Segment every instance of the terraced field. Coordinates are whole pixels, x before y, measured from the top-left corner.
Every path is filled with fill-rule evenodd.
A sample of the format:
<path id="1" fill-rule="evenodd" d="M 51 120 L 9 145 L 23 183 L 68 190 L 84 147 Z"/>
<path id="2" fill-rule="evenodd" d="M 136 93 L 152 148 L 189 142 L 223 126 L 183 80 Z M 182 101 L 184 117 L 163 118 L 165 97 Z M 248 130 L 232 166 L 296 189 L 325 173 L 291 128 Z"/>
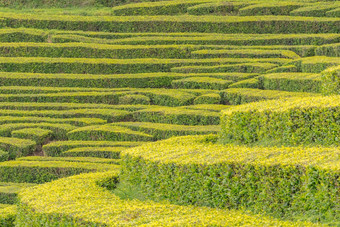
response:
<path id="1" fill-rule="evenodd" d="M 253 1 L 240 0 L 132 1 L 77 0 L 71 1 L 41 0 L 27 1 L 0 1 L 0 149 L 0 226 L 288 226 L 340 226 L 340 1 L 287 0 Z"/>

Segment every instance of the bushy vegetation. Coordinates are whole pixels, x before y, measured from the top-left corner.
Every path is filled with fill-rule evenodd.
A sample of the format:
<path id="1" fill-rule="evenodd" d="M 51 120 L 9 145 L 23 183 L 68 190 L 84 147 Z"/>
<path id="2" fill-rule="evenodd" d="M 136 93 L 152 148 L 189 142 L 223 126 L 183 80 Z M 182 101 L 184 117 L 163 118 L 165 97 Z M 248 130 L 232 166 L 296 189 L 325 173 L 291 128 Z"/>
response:
<path id="1" fill-rule="evenodd" d="M 73 0 L 0 0 L 0 226 L 8 227 L 41 226 L 301 226 L 340 226 L 339 162 L 340 148 L 340 5 L 338 1 L 292 0 L 223 1 L 217 0 Z"/>

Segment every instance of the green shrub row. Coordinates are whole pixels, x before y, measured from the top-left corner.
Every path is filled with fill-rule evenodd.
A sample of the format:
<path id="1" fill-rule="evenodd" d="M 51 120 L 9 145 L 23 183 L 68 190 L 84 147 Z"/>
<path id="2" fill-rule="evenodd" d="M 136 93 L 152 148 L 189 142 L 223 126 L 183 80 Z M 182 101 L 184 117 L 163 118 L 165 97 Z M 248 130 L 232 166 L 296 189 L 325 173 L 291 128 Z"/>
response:
<path id="1" fill-rule="evenodd" d="M 144 89 L 127 89 L 121 91 L 117 91 L 77 92 L 62 92 L 42 94 L 6 94 L 0 95 L 0 101 L 5 102 L 40 102 L 55 103 L 54 105 L 58 105 L 57 103 L 71 103 L 79 106 L 79 103 L 83 103 L 89 105 L 94 109 L 97 103 L 99 108 L 103 104 L 119 104 L 120 97 L 130 94 L 140 94 L 148 96 L 151 100 L 151 104 L 165 106 L 178 106 L 191 104 L 196 95 L 185 90 L 173 89 L 150 89 L 146 88 Z M 108 108 L 112 111 L 121 111 L 116 109 L 122 109 L 133 110 L 145 108 L 143 105 L 120 105 L 120 106 Z M 83 116 L 86 116 L 86 111 L 93 112 L 94 114 L 100 115 L 100 110 L 82 109 L 77 110 L 68 110 L 71 111 L 75 111 L 79 113 L 83 112 Z M 99 109 L 107 109 L 107 105 L 103 105 L 104 108 Z M 82 107 L 86 108 L 84 105 Z"/>
<path id="2" fill-rule="evenodd" d="M 317 92 L 317 93 L 321 91 L 321 77 L 319 74 L 303 73 L 275 73 L 271 74 L 267 74 L 260 76 L 261 83 L 264 89 L 275 90 L 291 91 L 296 92 Z"/>
<path id="3" fill-rule="evenodd" d="M 29 187 L 35 186 L 35 184 L 23 183 L 12 183 L 0 182 L 0 204 L 15 204 L 17 201 L 17 194 L 22 190 Z"/>
<path id="4" fill-rule="evenodd" d="M 213 2 L 209 3 L 201 4 L 189 7 L 187 9 L 188 14 L 195 15 L 206 15 L 210 14 L 217 15 L 235 15 L 237 14 L 239 9 L 247 5 L 248 5 L 248 3 L 242 2 Z"/>
<path id="5" fill-rule="evenodd" d="M 14 161 L 9 161 L 0 163 L 0 181 L 6 182 L 27 183 L 43 183 L 51 181 L 56 179 L 78 174 L 86 172 L 107 171 L 111 170 L 115 170 L 119 168 L 117 165 L 111 164 L 96 163 L 86 162 L 76 162 L 54 161 L 38 161 L 40 160 L 33 161 L 18 160 Z"/>
<path id="6" fill-rule="evenodd" d="M 78 128 L 69 124 L 44 123 L 13 123 L 11 124 L 2 124 L 0 130 L 0 136 L 4 136 L 7 137 L 12 136 L 12 132 L 18 130 L 28 128 L 32 128 L 22 131 L 21 132 L 26 134 L 30 133 L 34 133 L 34 129 L 38 131 L 38 128 L 52 131 L 54 133 L 48 134 L 54 139 L 62 140 L 67 138 L 67 132 L 71 131 Z M 33 134 L 31 140 L 38 139 L 38 135 L 35 136 Z M 16 135 L 20 134 L 20 133 L 20 130 Z"/>
<path id="7" fill-rule="evenodd" d="M 56 111 L 50 110 L 0 110 L 0 115 L 5 116 L 4 115 L 8 116 L 39 117 L 65 118 L 69 118 L 84 117 L 91 118 L 91 117 L 104 119 L 108 122 L 130 120 L 132 116 L 130 112 L 124 110 L 106 109 L 85 109 L 63 110 Z M 66 121 L 64 118 L 63 122 L 66 123 Z"/>
<path id="8" fill-rule="evenodd" d="M 204 94 L 195 98 L 193 103 L 194 105 L 207 104 L 220 104 L 222 100 L 220 95 L 216 93 L 210 93 L 208 94 Z"/>
<path id="9" fill-rule="evenodd" d="M 0 149 L 1 149 L 9 153 L 9 159 L 13 159 L 16 157 L 25 156 L 34 152 L 36 148 L 36 144 L 35 142 L 31 140 L 14 138 L 6 137 L 0 137 Z"/>
<path id="10" fill-rule="evenodd" d="M 239 15 L 244 16 L 267 15 L 290 15 L 290 12 L 304 5 L 304 4 L 299 3 L 295 2 L 270 2 L 268 3 L 263 3 L 247 6 L 239 10 Z"/>
<path id="11" fill-rule="evenodd" d="M 59 156 L 63 154 L 65 152 L 70 151 L 77 148 L 92 148 L 96 149 L 108 147 L 114 149 L 115 147 L 120 148 L 127 148 L 141 145 L 143 142 L 120 141 L 86 141 L 82 140 L 74 141 L 70 140 L 68 141 L 58 141 L 52 142 L 43 146 L 43 151 L 45 155 L 50 156 Z"/>
<path id="12" fill-rule="evenodd" d="M 177 80 L 175 80 L 171 82 L 173 88 L 190 89 L 206 89 L 219 90 L 228 88 L 229 85 L 233 82 L 229 80 L 218 79 L 220 78 L 202 77 L 190 77 L 188 78 Z"/>
<path id="13" fill-rule="evenodd" d="M 107 124 L 108 125 L 90 126 L 82 127 L 69 132 L 67 135 L 69 140 L 91 140 L 120 141 L 151 141 L 154 139 L 152 135 L 128 129 L 128 128 Z"/>
<path id="14" fill-rule="evenodd" d="M 335 57 L 340 57 L 340 44 L 338 43 L 334 44 L 323 45 L 318 47 L 317 47 L 315 51 L 316 55 L 326 56 Z"/>
<path id="15" fill-rule="evenodd" d="M 104 88 L 128 88 L 126 87 L 135 88 L 171 88 L 171 81 L 191 77 L 212 77 L 224 79 L 239 80 L 255 76 L 257 74 L 235 73 L 225 73 L 191 74 L 169 73 L 158 72 L 156 73 L 128 74 L 100 75 L 78 74 L 50 74 L 28 73 L 4 72 L 0 72 L 0 83 L 4 86 L 26 86 L 49 87 L 47 86 L 63 87 Z"/>
<path id="16" fill-rule="evenodd" d="M 83 43 L 93 43 L 119 45 L 142 45 L 146 46 L 159 45 L 199 45 L 198 49 L 206 48 L 219 49 L 226 49 L 224 48 L 235 49 L 239 48 L 244 49 L 254 48 L 261 49 L 269 49 L 273 48 L 278 49 L 284 49 L 291 50 L 305 56 L 308 55 L 313 55 L 314 45 L 320 45 L 324 44 L 335 43 L 339 41 L 339 34 L 279 34 L 265 34 L 227 34 L 219 35 L 221 34 L 201 33 L 134 33 L 135 35 L 131 35 L 133 33 L 106 33 L 119 35 L 123 36 L 112 39 L 105 38 L 94 38 L 88 37 L 88 34 L 77 35 L 71 34 L 65 34 L 53 35 L 51 36 L 54 43 L 72 43 L 76 42 Z M 131 37 L 124 37 L 124 34 L 130 34 Z M 96 36 L 100 36 L 95 33 L 93 34 Z M 235 45 L 233 46 L 225 46 L 227 45 Z M 180 34 L 187 34 L 181 36 Z"/>
<path id="17" fill-rule="evenodd" d="M 278 66 L 278 65 L 270 63 L 243 63 L 241 64 L 230 64 L 226 65 L 208 66 L 189 66 L 175 67 L 170 70 L 177 73 L 208 73 L 229 72 L 250 73 L 263 73 L 269 70 Z"/>
<path id="18" fill-rule="evenodd" d="M 35 141 L 37 145 L 41 145 L 45 143 L 50 139 L 53 138 L 53 131 L 39 128 L 25 128 L 23 129 L 15 130 L 11 132 L 11 136 L 17 138 L 25 139 L 29 139 Z"/>
<path id="19" fill-rule="evenodd" d="M 292 97 L 302 97 L 317 96 L 319 95 L 314 93 L 300 92 L 292 92 L 282 91 L 270 90 L 266 90 L 247 88 L 232 88 L 224 90 L 220 92 L 220 94 L 222 98 L 222 103 L 228 104 L 231 105 L 235 105 L 247 103 L 273 99 L 277 100 L 282 99 L 286 99 Z"/>
<path id="20" fill-rule="evenodd" d="M 302 58 L 298 60 L 294 60 L 294 61 L 290 63 L 293 64 L 298 67 L 298 68 L 300 72 L 313 73 L 319 73 L 326 69 L 330 67 L 339 65 L 340 63 L 340 58 L 335 57 L 319 56 L 315 56 L 313 57 Z"/>
<path id="21" fill-rule="evenodd" d="M 339 18 L 312 18 L 280 16 L 260 16 L 238 17 L 229 17 L 207 16 L 199 17 L 187 15 L 181 16 L 127 16 L 123 17 L 95 16 L 97 17 L 84 16 L 54 15 L 52 19 L 50 15 L 25 14 L 6 12 L 1 12 L 0 17 L 3 18 L 2 26 L 7 27 L 23 27 L 45 29 L 83 30 L 90 31 L 127 32 L 194 32 L 217 33 L 298 33 L 339 33 Z"/>
<path id="22" fill-rule="evenodd" d="M 253 88 L 262 89 L 262 85 L 259 79 L 260 78 L 251 78 L 249 79 L 248 79 L 236 82 L 230 85 L 229 84 L 229 88 Z"/>
<path id="23" fill-rule="evenodd" d="M 125 147 L 77 147 L 79 148 L 74 148 L 61 153 L 61 156 L 66 157 L 94 157 L 101 158 L 114 159 L 118 159 L 120 156 L 120 152 L 125 149 L 128 149 Z"/>
<path id="24" fill-rule="evenodd" d="M 170 72 L 171 68 L 192 65 L 204 65 L 211 66 L 226 63 L 240 63 L 261 62 L 286 63 L 290 60 L 286 59 L 269 58 L 267 59 L 248 59 L 246 58 L 242 59 L 228 58 L 206 59 L 151 59 L 147 58 L 139 59 L 104 59 L 82 58 L 49 58 L 35 57 L 37 58 L 29 57 L 28 58 L 22 57 L 12 58 L 0 57 L 0 72 L 23 72 L 46 73 L 68 73 L 91 74 L 102 74 L 137 73 L 166 72 Z"/>
<path id="25" fill-rule="evenodd" d="M 202 110 L 216 112 L 220 112 L 222 110 L 226 109 L 230 107 L 230 105 L 214 104 L 198 104 L 194 105 L 186 106 L 181 107 L 185 109 Z"/>
<path id="26" fill-rule="evenodd" d="M 185 205 L 192 204 L 198 206 L 205 206 L 249 210 L 256 213 L 273 215 L 280 218 L 298 220 L 308 220 L 335 225 L 339 224 L 339 209 L 340 196 L 338 188 L 339 166 L 337 159 L 340 151 L 337 147 L 331 148 L 316 147 L 312 148 L 292 147 L 255 147 L 224 145 L 215 143 L 219 136 L 193 136 L 179 137 L 153 143 L 149 143 L 141 146 L 123 151 L 122 156 L 120 181 L 127 181 L 137 185 L 147 194 L 148 198 L 159 199 L 161 198 L 174 203 Z"/>
<path id="27" fill-rule="evenodd" d="M 162 226 L 164 223 L 179 226 L 231 226 L 236 225 L 241 226 L 245 225 L 258 226 L 281 226 L 286 227 L 301 226 L 316 226 L 309 222 L 296 222 L 282 221 L 261 215 L 252 215 L 242 211 L 215 209 L 203 207 L 181 206 L 170 204 L 159 203 L 151 201 L 143 201 L 136 199 L 129 200 L 121 198 L 110 191 L 100 186 L 107 183 L 113 188 L 116 188 L 118 173 L 113 172 L 83 174 L 62 179 L 30 189 L 26 190 L 19 195 L 20 200 L 18 208 L 17 225 L 22 226 L 26 225 L 33 226 L 40 226 L 42 222 L 46 225 L 53 226 L 59 225 L 70 226 L 74 225 L 79 226 L 106 226 L 129 225 L 139 225 Z"/>
<path id="28" fill-rule="evenodd" d="M 230 50 L 226 49 L 214 50 L 209 50 L 205 49 L 203 50 L 199 50 L 191 52 L 193 56 L 199 58 L 285 58 L 294 59 L 299 58 L 301 57 L 294 52 L 289 50 L 276 50 L 254 49 L 240 49 Z"/>
<path id="29" fill-rule="evenodd" d="M 321 77 L 321 92 L 325 95 L 339 95 L 340 93 L 340 64 L 339 66 L 330 68 L 322 72 Z"/>
<path id="30" fill-rule="evenodd" d="M 331 17 L 337 17 L 337 19 L 340 15 L 340 8 L 336 8 L 336 9 L 328 11 L 327 13 L 326 11 L 326 16 Z"/>
<path id="31" fill-rule="evenodd" d="M 220 114 L 217 112 L 208 111 L 202 110 L 186 109 L 179 107 L 160 107 L 156 108 L 152 108 L 143 110 L 135 111 L 133 114 L 135 121 L 145 122 L 162 123 L 184 125 L 218 125 L 220 121 Z"/>
<path id="32" fill-rule="evenodd" d="M 77 126 L 81 126 L 94 125 L 103 124 L 107 123 L 107 121 L 102 119 L 94 118 L 67 118 L 63 119 L 59 118 L 39 117 L 26 117 L 6 116 L 0 116 L 0 124 L 22 123 L 55 123 L 68 124 Z M 1 109 L 0 112 L 2 111 Z"/>
<path id="33" fill-rule="evenodd" d="M 28 156 L 26 157 L 22 157 L 16 160 L 19 161 L 34 161 L 45 162 L 56 161 L 67 162 L 86 163 L 107 164 L 116 164 L 120 161 L 116 159 L 99 158 L 93 157 L 56 157 L 36 156 Z"/>
<path id="34" fill-rule="evenodd" d="M 340 105 L 340 100 L 339 96 L 334 96 L 324 97 L 321 96 L 317 97 L 293 98 L 286 101 L 282 99 L 271 101 L 247 104 L 227 109 L 222 112 L 221 122 L 222 132 L 221 140 L 226 143 L 232 142 L 243 143 L 274 143 L 292 145 L 312 144 L 331 145 L 339 145 L 340 125 L 338 124 L 340 117 L 339 113 Z"/>
<path id="35" fill-rule="evenodd" d="M 187 8 L 202 3 L 209 2 L 209 0 L 188 0 L 184 2 L 182 1 L 176 0 L 178 1 L 171 1 L 149 2 L 145 2 L 125 5 L 113 7 L 112 9 L 113 15 L 119 16 L 142 15 L 150 16 L 151 15 L 172 15 L 183 14 L 187 13 Z"/>
<path id="36" fill-rule="evenodd" d="M 312 5 L 299 8 L 294 10 L 290 12 L 290 15 L 295 16 L 299 16 L 318 17 L 323 17 L 328 16 L 326 13 L 338 7 L 340 7 L 340 5 L 335 2 L 335 3 L 330 4 L 326 4 L 323 2 L 317 2 L 313 4 Z"/>
<path id="37" fill-rule="evenodd" d="M 171 58 L 182 59 L 191 57 L 191 51 L 203 48 L 205 46 L 182 45 L 184 46 L 176 45 L 160 45 L 154 46 L 132 45 L 111 45 L 95 43 L 32 43 L 20 42 L 16 43 L 13 42 L 9 43 L 0 43 L 0 57 L 50 57 L 79 58 L 115 58 L 119 59 L 134 58 Z"/>
<path id="38" fill-rule="evenodd" d="M 288 73 L 293 72 L 297 72 L 300 70 L 294 65 L 285 65 L 283 66 L 282 66 L 275 68 L 272 69 L 267 71 L 266 73 L 281 73 L 286 72 Z"/>
<path id="39" fill-rule="evenodd" d="M 175 136 L 191 135 L 210 134 L 216 134 L 220 132 L 220 127 L 216 125 L 196 126 L 185 125 L 167 124 L 158 123 L 142 122 L 122 122 L 113 124 L 116 125 L 129 128 L 133 130 L 144 132 L 153 136 L 157 140 L 166 139 Z"/>
<path id="40" fill-rule="evenodd" d="M 16 210 L 17 210 L 16 207 L 18 206 L 14 205 L 0 205 L 0 225 L 4 227 L 13 227 L 15 226 L 16 214 L 17 213 Z"/>

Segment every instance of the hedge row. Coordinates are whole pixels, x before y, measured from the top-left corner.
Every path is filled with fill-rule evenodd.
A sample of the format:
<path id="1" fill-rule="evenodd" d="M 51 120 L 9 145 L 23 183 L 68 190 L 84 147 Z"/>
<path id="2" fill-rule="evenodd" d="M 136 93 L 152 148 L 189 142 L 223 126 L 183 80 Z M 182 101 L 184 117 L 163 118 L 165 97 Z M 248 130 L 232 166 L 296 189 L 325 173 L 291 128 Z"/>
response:
<path id="1" fill-rule="evenodd" d="M 217 136 L 193 136 L 179 137 L 157 142 L 126 150 L 122 152 L 122 167 L 120 179 L 138 185 L 147 194 L 148 198 L 163 199 L 179 204 L 225 208 L 249 209 L 254 212 L 262 214 L 266 213 L 280 218 L 300 220 L 311 220 L 335 225 L 339 224 L 339 210 L 340 196 L 338 188 L 339 164 L 337 160 L 340 150 L 336 147 L 332 148 L 272 147 L 251 147 L 216 144 Z"/>
<path id="2" fill-rule="evenodd" d="M 339 65 L 340 63 L 340 58 L 334 57 L 318 56 L 314 56 L 316 57 L 312 57 L 302 58 L 298 60 L 294 60 L 294 61 L 290 63 L 293 64 L 298 67 L 298 68 L 300 72 L 313 73 L 319 73 L 326 69 L 330 67 Z"/>
<path id="3" fill-rule="evenodd" d="M 263 89 L 276 90 L 290 91 L 297 92 L 317 92 L 317 93 L 321 91 L 321 77 L 319 74 L 303 73 L 275 73 L 273 74 L 266 74 L 259 77 L 262 83 Z"/>
<path id="4" fill-rule="evenodd" d="M 91 117 L 104 119 L 108 122 L 121 121 L 130 120 L 132 116 L 130 112 L 124 110 L 104 109 L 88 109 L 60 110 L 58 111 L 48 110 L 2 110 L 0 109 L 0 115 L 13 116 L 20 116 L 29 117 L 27 116 L 36 117 L 42 117 L 63 118 L 69 118 L 84 117 L 91 118 Z M 63 122 L 65 122 L 66 120 L 64 119 Z"/>
<path id="5" fill-rule="evenodd" d="M 186 106 L 181 107 L 187 109 L 202 110 L 216 112 L 220 112 L 221 110 L 226 109 L 230 107 L 230 105 L 214 104 L 198 104 L 194 105 Z"/>
<path id="6" fill-rule="evenodd" d="M 289 50 L 276 50 L 254 49 L 246 49 L 224 50 L 225 49 L 217 50 L 208 50 L 204 49 L 206 50 L 201 50 L 193 51 L 192 54 L 194 57 L 201 58 L 283 58 L 294 59 L 299 58 L 301 57 L 294 52 Z"/>
<path id="7" fill-rule="evenodd" d="M 241 64 L 233 64 L 223 65 L 223 64 L 215 66 L 189 66 L 175 67 L 170 70 L 177 73 L 208 73 L 229 72 L 250 73 L 264 73 L 268 70 L 272 69 L 278 66 L 278 65 L 270 63 L 243 63 Z"/>
<path id="8" fill-rule="evenodd" d="M 276 48 L 277 49 L 286 49 L 299 52 L 300 53 L 308 53 L 313 56 L 313 53 L 311 49 L 316 47 L 311 45 L 320 45 L 324 44 L 335 43 L 339 41 L 339 34 L 291 34 L 265 34 L 227 34 L 219 35 L 221 34 L 201 33 L 132 33 L 138 35 L 130 35 L 130 37 L 118 37 L 113 39 L 103 38 L 95 38 L 87 37 L 88 34 L 77 35 L 71 34 L 65 34 L 53 35 L 51 36 L 54 43 L 68 43 L 72 42 L 91 43 L 105 44 L 122 45 L 191 45 L 202 45 L 198 48 L 211 48 L 216 49 L 230 48 L 234 49 L 238 47 L 241 49 L 255 48 L 264 49 Z M 116 35 L 133 34 L 131 33 L 106 33 L 109 34 L 118 34 Z M 187 34 L 185 35 L 172 35 L 174 34 Z M 225 46 L 227 45 L 236 45 L 234 46 Z M 271 46 L 273 45 L 280 45 L 278 46 Z M 302 45 L 309 45 L 307 46 L 300 46 Z"/>
<path id="9" fill-rule="evenodd" d="M 151 100 L 151 104 L 165 106 L 178 106 L 191 104 L 196 95 L 185 90 L 171 89 L 146 89 L 126 89 L 126 91 L 116 91 L 81 92 L 65 92 L 41 94 L 6 94 L 0 95 L 0 101 L 5 102 L 26 102 L 69 103 L 74 103 L 79 106 L 79 103 L 90 104 L 95 108 L 93 104 L 119 104 L 120 97 L 131 94 L 140 94 L 148 96 Z M 115 111 L 114 109 L 122 109 L 133 110 L 145 108 L 145 106 L 141 105 L 121 105 L 114 108 L 107 108 Z M 71 111 L 77 111 L 79 113 L 83 112 L 84 117 L 87 110 L 83 109 L 84 110 L 78 109 L 80 110 L 68 110 Z M 104 110 L 109 105 L 104 105 Z M 93 108 L 93 113 L 97 111 Z M 87 111 L 91 112 L 91 108 Z M 119 111 L 120 110 L 116 110 L 118 114 Z M 97 113 L 98 116 L 98 110 Z"/>
<path id="10" fill-rule="evenodd" d="M 35 184 L 23 183 L 10 183 L 0 182 L 0 204 L 15 204 L 17 201 L 17 194 L 22 190 L 29 187 L 35 186 Z"/>
<path id="11" fill-rule="evenodd" d="M 77 30 L 98 31 L 121 32 L 193 32 L 216 33 L 304 33 L 339 33 L 340 21 L 338 18 L 310 18 L 298 17 L 276 16 L 265 16 L 233 17 L 205 16 L 199 17 L 187 15 L 181 16 L 129 16 L 121 17 L 95 16 L 97 17 L 83 16 L 54 15 L 52 19 L 50 15 L 27 14 L 1 12 L 0 16 L 4 20 L 0 23 L 5 27 L 23 27 L 45 29 Z"/>
<path id="12" fill-rule="evenodd" d="M 180 107 L 159 107 L 157 108 L 152 108 L 143 110 L 135 111 L 133 114 L 135 121 L 145 122 L 162 123 L 184 125 L 218 125 L 220 121 L 220 113 L 202 110 L 185 109 Z"/>
<path id="13" fill-rule="evenodd" d="M 202 3 L 209 2 L 209 0 L 188 0 L 184 2 L 183 1 L 175 0 L 176 1 L 172 1 L 148 2 L 130 4 L 119 6 L 112 8 L 112 11 L 113 15 L 118 16 L 142 15 L 150 16 L 151 15 L 172 15 L 183 14 L 187 13 L 187 8 Z"/>
<path id="14" fill-rule="evenodd" d="M 17 110 L 68 110 L 73 109 L 71 110 L 78 109 L 113 109 L 120 110 L 133 111 L 141 109 L 147 108 L 150 106 L 146 105 L 120 105 L 98 104 L 93 104 L 89 103 L 85 104 L 81 103 L 39 103 L 31 102 L 33 103 L 21 102 L 0 102 L 0 109 Z"/>
<path id="15" fill-rule="evenodd" d="M 152 201 L 126 200 L 120 198 L 109 190 L 106 190 L 98 185 L 108 182 L 112 188 L 116 188 L 117 172 L 107 172 L 105 173 L 99 173 L 83 174 L 51 182 L 20 193 L 20 200 L 18 209 L 17 224 L 19 226 L 29 225 L 32 226 L 39 226 L 46 225 L 53 226 L 57 225 L 98 226 L 137 225 L 161 226 L 165 223 L 181 226 L 189 225 L 212 226 L 250 225 L 253 226 L 314 226 L 309 222 L 301 222 L 295 223 L 287 221 L 281 221 L 260 215 L 251 215 L 240 211 L 215 209 L 203 207 L 181 206 L 169 204 L 157 203 Z"/>
<path id="16" fill-rule="evenodd" d="M 340 64 L 339 66 L 331 68 L 328 69 L 322 72 L 321 77 L 322 84 L 321 85 L 321 92 L 325 95 L 332 95 L 340 94 Z"/>
<path id="17" fill-rule="evenodd" d="M 0 43 L 0 57 L 50 57 L 79 58 L 115 58 L 119 59 L 136 58 L 170 58 L 183 59 L 191 57 L 191 51 L 203 48 L 205 46 L 181 45 L 158 45 L 154 46 L 142 45 L 111 45 L 95 43 L 32 43 L 20 42 L 16 43 L 13 42 L 9 43 Z"/>
<path id="18" fill-rule="evenodd" d="M 289 72 L 287 73 L 293 72 L 297 72 L 300 70 L 294 65 L 285 65 L 283 66 L 282 66 L 275 68 L 272 69 L 267 71 L 266 73 L 276 73 Z"/>
<path id="19" fill-rule="evenodd" d="M 239 9 L 247 5 L 248 5 L 248 3 L 240 2 L 211 2 L 213 3 L 209 3 L 201 4 L 189 7 L 187 9 L 188 14 L 195 15 L 205 15 L 209 14 L 218 15 L 235 15 L 237 14 Z"/>
<path id="20" fill-rule="evenodd" d="M 66 151 L 61 154 L 61 156 L 66 157 L 95 157 L 99 158 L 118 159 L 120 156 L 120 152 L 125 149 L 128 149 L 125 147 L 80 147 L 72 149 Z"/>
<path id="21" fill-rule="evenodd" d="M 13 227 L 15 226 L 16 214 L 17 213 L 16 210 L 17 210 L 16 207 L 18 206 L 14 205 L 1 205 L 0 210 L 0 225 L 6 227 Z"/>
<path id="22" fill-rule="evenodd" d="M 151 135 L 144 133 L 128 129 L 128 128 L 107 124 L 108 125 L 92 126 L 88 126 L 80 128 L 70 131 L 67 135 L 69 140 L 94 140 L 99 141 L 97 140 L 114 141 L 151 141 L 154 139 Z"/>
<path id="23" fill-rule="evenodd" d="M 77 141 L 58 141 L 52 142 L 43 146 L 43 150 L 45 155 L 50 156 L 59 156 L 63 154 L 63 153 L 73 149 L 80 148 L 88 147 L 89 148 L 103 148 L 107 147 L 112 148 L 116 147 L 119 148 L 127 148 L 141 145 L 143 142 L 120 141 L 88 141 L 81 140 Z"/>
<path id="24" fill-rule="evenodd" d="M 263 88 L 261 83 L 258 77 L 257 78 L 253 78 L 240 81 L 234 83 L 230 85 L 229 84 L 229 88 L 256 88 L 261 89 Z"/>
<path id="25" fill-rule="evenodd" d="M 103 124 L 107 123 L 107 121 L 102 119 L 94 118 L 67 118 L 63 119 L 59 118 L 39 117 L 25 117 L 5 116 L 0 116 L 0 124 L 24 123 L 51 123 L 68 124 L 77 126 L 81 126 L 94 125 Z M 1 109 L 0 112 L 2 111 Z"/>
<path id="26" fill-rule="evenodd" d="M 3 136 L 8 137 L 12 135 L 12 132 L 21 129 L 30 128 L 34 128 L 38 130 L 37 128 L 49 130 L 53 132 L 50 136 L 55 139 L 62 140 L 67 138 L 67 132 L 71 131 L 78 128 L 69 124 L 65 124 L 45 123 L 13 123 L 11 124 L 2 124 L 0 130 L 0 136 Z M 30 130 L 25 133 L 29 132 L 34 133 Z M 32 138 L 36 137 L 34 136 L 30 139 L 35 140 Z M 37 137 L 39 137 L 38 134 Z"/>
<path id="27" fill-rule="evenodd" d="M 5 151 L 1 150 L 0 151 L 0 162 L 7 161 L 9 158 L 9 153 Z"/>
<path id="28" fill-rule="evenodd" d="M 216 93 L 210 93 L 208 94 L 204 94 L 195 98 L 193 103 L 195 104 L 193 105 L 208 104 L 220 104 L 222 100 L 220 95 Z"/>
<path id="29" fill-rule="evenodd" d="M 104 59 L 82 58 L 62 58 L 22 57 L 12 58 L 0 57 L 0 72 L 23 72 L 46 73 L 68 73 L 91 74 L 102 74 L 137 73 L 166 72 L 170 72 L 171 68 L 176 67 L 192 65 L 204 65 L 211 66 L 219 64 L 234 63 L 266 62 L 270 62 L 282 64 L 288 62 L 288 59 L 279 59 L 275 58 L 261 59 L 243 58 L 239 59 L 231 58 L 203 59 L 152 59 L 148 58 L 138 59 Z"/>
<path id="30" fill-rule="evenodd" d="M 286 99 L 292 97 L 302 97 L 317 96 L 319 95 L 314 93 L 300 92 L 292 92 L 282 91 L 270 90 L 266 90 L 247 88 L 232 88 L 224 90 L 220 92 L 220 94 L 222 98 L 222 103 L 228 104 L 231 105 L 235 105 L 252 102 L 257 102 L 257 101 L 274 99 L 277 100 L 282 99 Z"/>
<path id="31" fill-rule="evenodd" d="M 9 159 L 13 159 L 16 157 L 25 156 L 34 152 L 36 148 L 36 144 L 35 142 L 31 140 L 14 138 L 6 137 L 0 137 L 0 147 L 3 151 L 4 150 L 9 153 Z"/>
<path id="32" fill-rule="evenodd" d="M 279 100 L 255 103 L 247 104 L 232 108 L 222 111 L 221 123 L 222 131 L 222 135 L 221 140 L 226 143 L 230 142 L 249 143 L 259 142 L 260 143 L 273 143 L 293 145 L 309 144 L 335 145 L 339 145 L 340 126 L 339 123 L 340 117 L 339 113 L 340 105 L 340 100 L 339 96 L 322 97 L 293 98 L 289 100 Z"/>
<path id="33" fill-rule="evenodd" d="M 169 73 L 158 72 L 156 73 L 128 74 L 100 75 L 78 74 L 50 74 L 30 73 L 0 72 L 0 83 L 4 86 L 29 86 L 46 87 L 50 86 L 59 87 L 73 87 L 94 88 L 92 87 L 101 88 L 171 88 L 171 81 L 193 76 L 194 77 L 212 77 L 224 79 L 239 80 L 255 76 L 257 74 L 235 73 L 225 73 L 191 74 Z"/>
<path id="34" fill-rule="evenodd" d="M 32 161 L 18 160 L 16 161 L 12 161 L 4 162 L 0 163 L 0 181 L 6 182 L 27 183 L 43 183 L 51 181 L 56 179 L 87 172 L 105 171 L 114 170 L 118 169 L 118 166 L 113 164 L 94 163 L 86 162 L 76 162 L 54 161 Z"/>
<path id="35" fill-rule="evenodd" d="M 27 157 L 23 157 L 16 160 L 19 161 L 32 161 L 47 162 L 54 161 L 69 162 L 74 163 L 72 162 L 81 163 L 87 163 L 106 164 L 117 164 L 119 160 L 115 159 L 98 158 L 94 157 L 55 157 L 35 156 L 29 156 Z"/>
<path id="36" fill-rule="evenodd" d="M 267 3 L 263 3 L 247 6 L 239 10 L 239 15 L 244 16 L 267 15 L 290 15 L 290 12 L 294 10 L 303 6 L 304 5 L 303 3 L 291 2 L 265 2 Z"/>
<path id="37" fill-rule="evenodd" d="M 327 13 L 328 12 L 338 7 L 340 7 L 340 5 L 335 2 L 335 3 L 330 4 L 326 4 L 323 2 L 318 2 L 308 6 L 302 7 L 294 10 L 290 12 L 290 15 L 295 16 L 299 16 L 318 17 L 323 17 L 328 16 Z"/>
<path id="38" fill-rule="evenodd" d="M 336 8 L 336 9 L 328 11 L 327 13 L 326 11 L 326 16 L 331 17 L 337 17 L 337 19 L 340 15 L 340 8 Z"/>
<path id="39" fill-rule="evenodd" d="M 113 124 L 116 125 L 129 128 L 133 130 L 144 132 L 153 136 L 157 140 L 166 139 L 175 136 L 191 135 L 210 134 L 216 134 L 220 132 L 220 127 L 216 125 L 194 126 L 185 125 L 167 124 L 158 123 L 142 122 L 122 122 Z"/>
<path id="40" fill-rule="evenodd" d="M 39 128 L 25 128 L 23 129 L 15 130 L 11 132 L 12 137 L 24 139 L 29 139 L 35 141 L 37 145 L 41 145 L 45 143 L 50 139 L 53 138 L 53 134 L 54 134 L 52 130 L 48 130 Z"/>
<path id="41" fill-rule="evenodd" d="M 206 89 L 219 90 L 228 88 L 229 85 L 233 82 L 229 80 L 218 79 L 220 78 L 202 77 L 190 77 L 188 78 L 177 80 L 173 80 L 171 83 L 173 88 L 192 89 Z"/>
<path id="42" fill-rule="evenodd" d="M 316 55 L 326 56 L 335 57 L 340 57 L 340 44 L 338 43 L 334 44 L 323 45 L 318 47 L 317 47 L 315 51 Z"/>

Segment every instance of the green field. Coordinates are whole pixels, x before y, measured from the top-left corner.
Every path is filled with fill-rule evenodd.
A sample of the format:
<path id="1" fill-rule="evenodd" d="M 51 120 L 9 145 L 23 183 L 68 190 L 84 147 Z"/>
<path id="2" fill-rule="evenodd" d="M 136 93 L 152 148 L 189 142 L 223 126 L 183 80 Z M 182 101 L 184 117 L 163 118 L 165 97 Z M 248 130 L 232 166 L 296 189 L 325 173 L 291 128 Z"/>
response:
<path id="1" fill-rule="evenodd" d="M 340 226 L 340 2 L 336 0 L 228 0 L 60 0 L 0 0 L 0 227 L 138 226 Z"/>

